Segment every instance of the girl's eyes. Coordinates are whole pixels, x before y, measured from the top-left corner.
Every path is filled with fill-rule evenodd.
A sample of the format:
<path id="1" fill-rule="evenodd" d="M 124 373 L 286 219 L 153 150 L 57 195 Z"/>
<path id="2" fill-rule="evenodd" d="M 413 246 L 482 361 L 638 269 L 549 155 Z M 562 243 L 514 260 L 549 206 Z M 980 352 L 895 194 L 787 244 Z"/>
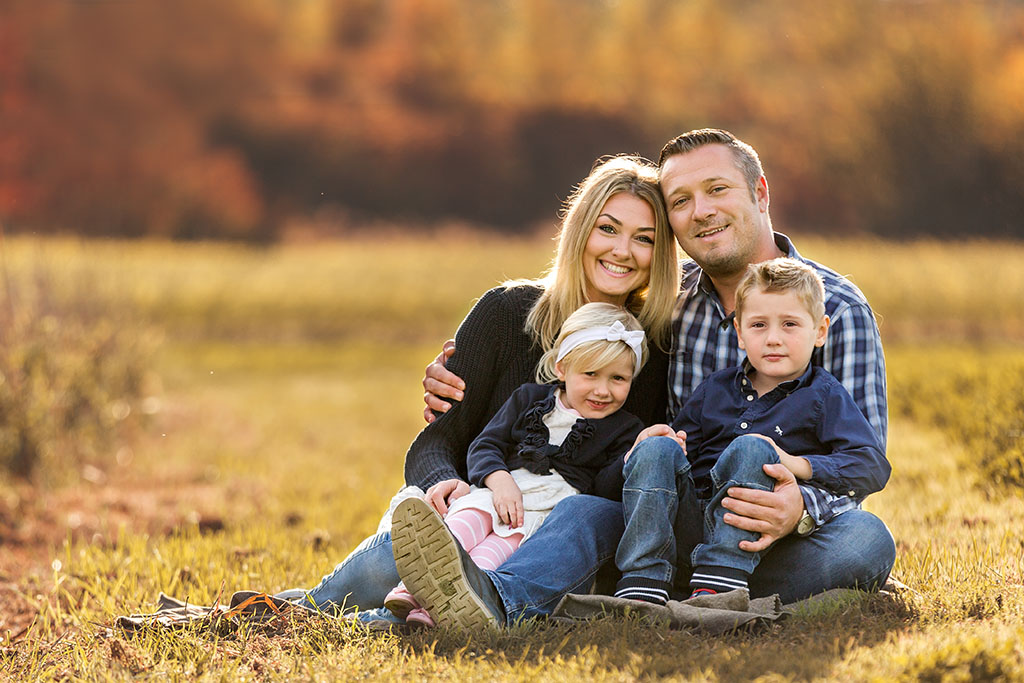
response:
<path id="1" fill-rule="evenodd" d="M 616 232 L 615 227 L 609 224 L 603 224 L 598 226 L 598 229 L 606 233 L 611 234 L 615 234 Z"/>
<path id="2" fill-rule="evenodd" d="M 638 241 L 644 244 L 650 245 L 654 245 L 654 239 L 647 235 L 640 235 L 636 237 L 637 241 Z"/>

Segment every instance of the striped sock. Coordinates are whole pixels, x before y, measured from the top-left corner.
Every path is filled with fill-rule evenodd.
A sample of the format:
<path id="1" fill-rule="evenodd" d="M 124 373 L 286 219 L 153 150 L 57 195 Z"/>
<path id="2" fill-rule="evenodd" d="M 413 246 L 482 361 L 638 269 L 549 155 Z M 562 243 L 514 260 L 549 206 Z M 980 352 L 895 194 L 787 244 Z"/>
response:
<path id="1" fill-rule="evenodd" d="M 641 601 L 659 605 L 665 605 L 669 598 L 670 583 L 663 581 L 638 577 L 623 577 L 617 584 L 614 597 Z"/>
<path id="2" fill-rule="evenodd" d="M 722 593 L 734 590 L 748 588 L 748 573 L 728 567 L 708 566 L 696 566 L 690 580 L 690 587 L 693 592 L 691 598 L 700 592 L 717 593 Z"/>

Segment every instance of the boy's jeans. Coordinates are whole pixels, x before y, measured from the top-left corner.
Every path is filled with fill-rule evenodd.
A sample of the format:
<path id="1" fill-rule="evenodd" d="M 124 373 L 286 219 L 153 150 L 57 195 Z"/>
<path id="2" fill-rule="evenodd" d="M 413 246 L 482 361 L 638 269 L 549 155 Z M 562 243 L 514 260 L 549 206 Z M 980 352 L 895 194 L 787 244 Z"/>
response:
<path id="1" fill-rule="evenodd" d="M 712 497 L 707 500 L 699 500 L 690 473 L 690 464 L 681 447 L 668 437 L 654 437 L 640 444 L 624 467 L 623 505 L 625 530 L 616 555 L 616 563 L 624 577 L 641 578 L 670 583 L 676 578 L 678 589 L 683 593 L 693 566 L 726 567 L 752 574 L 762 554 L 740 550 L 738 545 L 741 540 L 756 541 L 759 534 L 732 527 L 721 520 L 727 511 L 719 505 L 731 485 L 772 491 L 775 481 L 763 472 L 762 464 L 780 462 L 774 448 L 765 440 L 751 436 L 740 436 L 724 451 L 711 471 Z"/>
<path id="2" fill-rule="evenodd" d="M 780 462 L 772 445 L 752 435 L 738 437 L 723 453 L 711 471 L 712 497 L 704 502 L 697 498 L 686 456 L 675 441 L 666 437 L 649 438 L 638 446 L 624 468 L 623 508 L 626 527 L 615 558 L 624 575 L 674 583 L 678 591 L 688 594 L 686 586 L 693 566 L 718 566 L 739 569 L 750 574 L 751 595 L 779 593 L 784 603 L 835 587 L 877 588 L 887 577 L 894 560 L 895 548 L 890 534 L 881 521 L 863 510 L 852 510 L 835 518 L 806 538 L 791 534 L 760 554 L 739 550 L 740 540 L 756 540 L 760 535 L 727 525 L 722 519 L 727 511 L 719 505 L 731 486 L 772 490 L 774 481 L 763 472 L 763 464 Z"/>

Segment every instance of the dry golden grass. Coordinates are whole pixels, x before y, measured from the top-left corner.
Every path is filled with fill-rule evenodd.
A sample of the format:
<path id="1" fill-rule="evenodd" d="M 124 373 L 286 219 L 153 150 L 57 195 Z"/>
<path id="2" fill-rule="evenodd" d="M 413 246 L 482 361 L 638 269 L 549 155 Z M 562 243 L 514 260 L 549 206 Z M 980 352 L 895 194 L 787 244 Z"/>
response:
<path id="1" fill-rule="evenodd" d="M 900 548 L 894 575 L 913 589 L 895 599 L 873 596 L 817 608 L 769 630 L 713 638 L 661 629 L 634 621 L 605 621 L 575 628 L 543 623 L 469 637 L 442 631 L 404 637 L 370 634 L 338 622 L 295 623 L 274 636 L 250 629 L 216 639 L 201 633 L 106 635 L 114 615 L 148 610 L 161 589 L 201 604 L 239 588 L 279 589 L 312 584 L 375 526 L 388 498 L 401 482 L 401 464 L 407 445 L 421 425 L 419 378 L 423 367 L 478 294 L 502 278 L 535 274 L 547 261 L 549 242 L 482 241 L 449 249 L 433 242 L 364 239 L 355 243 L 258 250 L 224 246 L 55 242 L 7 244 L 10 272 L 20 278 L 41 261 L 57 268 L 68 291 L 88 280 L 96 297 L 137 311 L 167 331 L 158 367 L 163 387 L 160 410 L 127 463 L 107 465 L 111 481 L 162 483 L 181 494 L 174 501 L 187 521 L 170 533 L 100 514 L 93 537 L 52 548 L 45 558 L 46 571 L 5 578 L 38 613 L 32 629 L 14 640 L 0 629 L 0 677 L 110 679 L 159 676 L 208 680 L 253 679 L 422 678 L 432 680 L 633 680 L 646 677 L 680 680 L 929 680 L 1024 679 L 1024 501 L 1019 490 L 987 488 L 955 430 L 894 410 L 889 441 L 894 478 L 867 506 L 888 522 Z M 1022 262 L 1020 245 L 961 245 L 947 251 L 928 245 L 804 242 L 802 251 L 854 276 L 884 317 L 891 391 L 911 402 L 921 364 L 934 357 L 939 375 L 957 353 L 993 359 L 1019 359 L 1019 352 L 990 346 L 1001 337 L 962 323 L 998 318 L 1004 330 L 1023 330 L 1020 274 L 1004 262 Z M 913 344 L 908 335 L 929 323 L 943 332 L 944 348 Z M 958 296 L 929 281 L 958 256 Z M 991 300 L 988 284 L 1004 276 L 1008 302 Z M 999 411 L 1003 406 L 983 404 L 977 412 Z M 82 483 L 83 491 L 105 491 L 97 484 Z M 896 270 L 905 273 L 895 293 Z"/>

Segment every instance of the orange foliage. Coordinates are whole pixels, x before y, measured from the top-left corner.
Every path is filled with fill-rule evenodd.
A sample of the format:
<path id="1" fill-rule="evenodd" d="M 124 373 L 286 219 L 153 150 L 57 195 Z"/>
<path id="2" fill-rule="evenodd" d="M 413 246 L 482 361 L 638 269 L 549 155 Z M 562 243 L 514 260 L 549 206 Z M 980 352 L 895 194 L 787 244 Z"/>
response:
<path id="1" fill-rule="evenodd" d="M 781 0 L 622 1 L 534 0 L 483 2 L 476 0 L 177 0 L 173 3 L 8 1 L 0 9 L 0 216 L 15 228 L 68 229 L 90 234 L 270 239 L 289 221 L 339 209 L 351 215 L 426 220 L 461 218 L 498 225 L 518 225 L 554 214 L 557 204 L 598 155 L 626 151 L 656 156 L 663 141 L 684 130 L 709 124 L 731 129 L 762 151 L 772 188 L 776 224 L 895 235 L 962 234 L 965 224 L 991 235 L 1021 235 L 1018 218 L 1024 210 L 1024 9 L 1017 3 Z"/>

